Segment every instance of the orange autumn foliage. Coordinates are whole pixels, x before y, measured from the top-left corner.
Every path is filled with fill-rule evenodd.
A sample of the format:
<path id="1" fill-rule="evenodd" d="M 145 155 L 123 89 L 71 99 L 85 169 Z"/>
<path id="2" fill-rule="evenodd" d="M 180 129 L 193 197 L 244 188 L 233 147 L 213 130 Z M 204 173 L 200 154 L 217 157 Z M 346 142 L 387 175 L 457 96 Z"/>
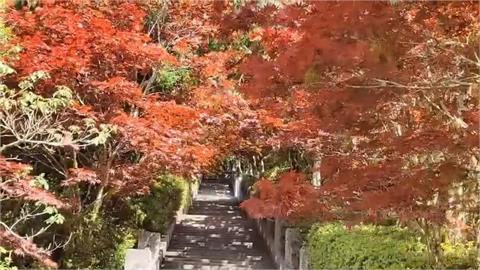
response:
<path id="1" fill-rule="evenodd" d="M 479 75 L 474 72 L 475 59 L 474 52 L 479 45 L 475 35 L 479 28 L 478 9 L 473 1 L 430 3 L 415 3 L 401 2 L 394 6 L 384 2 L 338 2 L 308 1 L 300 5 L 276 9 L 268 19 L 260 19 L 264 14 L 259 15 L 257 23 L 267 29 L 273 26 L 288 27 L 302 38 L 277 49 L 270 57 L 252 55 L 239 66 L 247 78 L 242 90 L 258 111 L 268 112 L 269 116 L 283 119 L 284 127 L 273 134 L 269 141 L 286 148 L 291 147 L 302 149 L 321 161 L 320 172 L 323 184 L 310 195 L 311 211 L 291 210 L 304 218 L 359 220 L 371 218 L 370 213 L 377 217 L 398 215 L 405 219 L 422 217 L 441 222 L 449 205 L 445 199 L 436 205 L 431 203 L 433 196 L 445 196 L 453 186 L 463 181 L 470 168 L 469 161 L 479 148 L 477 121 L 472 118 L 478 110 L 478 85 L 470 79 Z M 276 207 L 283 202 L 260 196 L 244 203 L 247 211 L 256 217 L 281 216 Z M 274 185 L 258 185 L 260 193 L 272 194 L 282 189 L 281 183 Z M 421 159 L 433 153 L 442 153 L 442 160 L 429 163 Z M 284 20 L 286 14 L 291 12 L 296 21 L 292 24 Z M 253 34 L 255 39 L 261 40 L 262 32 L 257 29 Z M 247 7 L 249 13 L 264 11 Z M 452 59 L 465 59 L 461 64 Z M 237 25 L 238 29 L 245 29 L 245 25 Z M 445 78 L 445 74 L 451 74 L 451 80 Z M 264 46 L 272 48 L 267 40 Z"/>

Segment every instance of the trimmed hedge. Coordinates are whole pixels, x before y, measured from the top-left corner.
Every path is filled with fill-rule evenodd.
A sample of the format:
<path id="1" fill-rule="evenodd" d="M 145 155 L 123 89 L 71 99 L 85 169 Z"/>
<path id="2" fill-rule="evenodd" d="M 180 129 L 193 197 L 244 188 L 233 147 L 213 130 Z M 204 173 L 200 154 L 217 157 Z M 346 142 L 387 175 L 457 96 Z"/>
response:
<path id="1" fill-rule="evenodd" d="M 314 227 L 310 230 L 308 238 L 308 249 L 310 256 L 310 262 L 313 269 L 341 268 L 356 269 L 411 269 L 428 268 L 427 258 L 424 245 L 408 230 L 392 226 L 390 227 L 375 226 L 369 225 L 355 227 L 349 230 L 343 225 L 337 223 L 333 223 Z"/>
<path id="2" fill-rule="evenodd" d="M 156 182 L 151 188 L 150 194 L 144 197 L 135 200 L 131 203 L 131 207 L 136 211 L 137 220 L 140 228 L 150 231 L 155 232 L 165 233 L 170 222 L 177 212 L 187 208 L 191 202 L 191 193 L 197 183 L 196 182 L 192 182 L 179 176 L 167 174 L 158 177 Z"/>
<path id="3" fill-rule="evenodd" d="M 356 226 L 350 229 L 339 223 L 330 223 L 312 227 L 309 232 L 307 241 L 310 258 L 310 263 L 313 269 L 398 269 L 420 269 L 431 268 L 428 262 L 427 246 L 409 230 L 395 226 L 382 226 L 366 225 Z M 473 241 L 462 243 L 451 243 L 447 241 L 441 244 L 443 252 L 441 264 L 446 269 L 477 269 L 476 254 L 477 250 Z"/>

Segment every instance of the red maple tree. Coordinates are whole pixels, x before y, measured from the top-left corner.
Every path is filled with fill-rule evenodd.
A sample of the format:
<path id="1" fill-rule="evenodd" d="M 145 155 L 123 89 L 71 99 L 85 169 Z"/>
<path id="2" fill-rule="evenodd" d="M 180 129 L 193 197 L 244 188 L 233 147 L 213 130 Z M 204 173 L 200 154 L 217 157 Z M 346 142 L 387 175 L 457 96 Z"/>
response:
<path id="1" fill-rule="evenodd" d="M 265 46 L 278 50 L 268 58 L 255 55 L 244 62 L 242 70 L 251 77 L 242 89 L 251 99 L 256 108 L 268 111 L 274 117 L 284 119 L 285 127 L 275 135 L 285 147 L 300 147 L 309 152 L 314 160 L 320 161 L 321 186 L 302 211 L 306 218 L 313 216 L 347 220 L 360 220 L 397 215 L 405 219 L 426 218 L 439 221 L 444 218 L 445 211 L 452 207 L 447 198 L 453 186 L 470 181 L 467 175 L 475 170 L 470 161 L 479 159 L 475 153 L 478 149 L 478 121 L 469 116 L 478 113 L 477 80 L 475 49 L 478 45 L 478 39 L 473 38 L 478 30 L 478 10 L 473 2 L 443 3 L 400 3 L 394 6 L 388 3 L 366 2 L 308 2 L 303 6 L 278 12 L 278 17 L 303 7 L 296 25 L 285 25 L 280 19 L 264 22 L 270 30 L 272 22 L 292 29 L 291 35 L 298 33 L 302 38 L 286 47 L 272 48 L 270 36 L 266 36 Z M 275 212 L 258 212 L 258 202 L 247 202 L 243 205 L 254 215 L 272 216 Z M 283 189 L 281 182 L 275 186 L 265 186 L 265 192 L 271 193 L 270 189 Z M 282 196 L 264 201 L 274 207 Z"/>

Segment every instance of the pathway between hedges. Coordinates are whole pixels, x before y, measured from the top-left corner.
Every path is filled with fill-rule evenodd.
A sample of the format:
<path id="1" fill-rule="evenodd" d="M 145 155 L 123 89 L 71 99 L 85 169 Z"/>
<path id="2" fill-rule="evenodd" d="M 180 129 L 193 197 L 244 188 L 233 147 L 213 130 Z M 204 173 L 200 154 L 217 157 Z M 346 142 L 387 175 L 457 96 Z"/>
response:
<path id="1" fill-rule="evenodd" d="M 241 213 L 237 202 L 233 196 L 227 184 L 216 181 L 205 181 L 201 184 L 199 192 L 189 211 L 176 226 L 161 269 L 201 269 L 205 270 L 230 269 L 275 269 L 266 247 L 256 230 L 253 221 L 245 218 Z"/>

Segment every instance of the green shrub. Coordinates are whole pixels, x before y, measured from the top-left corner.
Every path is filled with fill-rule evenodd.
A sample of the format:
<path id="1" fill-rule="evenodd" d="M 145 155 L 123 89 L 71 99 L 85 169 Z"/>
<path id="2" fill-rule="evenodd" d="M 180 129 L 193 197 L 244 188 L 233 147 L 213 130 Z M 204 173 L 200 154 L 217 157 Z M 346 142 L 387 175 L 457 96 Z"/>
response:
<path id="1" fill-rule="evenodd" d="M 12 251 L 8 250 L 5 248 L 1 246 L 0 247 L 0 270 L 17 270 L 17 267 L 13 266 L 12 265 L 12 261 L 11 254 L 12 256 Z"/>
<path id="2" fill-rule="evenodd" d="M 228 45 L 229 45 L 227 42 L 218 40 L 219 39 L 210 39 L 208 43 L 208 50 L 211 51 L 224 51 L 228 49 Z"/>
<path id="3" fill-rule="evenodd" d="M 116 222 L 113 218 L 103 215 L 94 221 L 85 218 L 73 234 L 71 240 L 65 248 L 62 260 L 62 268 L 87 269 L 101 268 L 120 269 L 123 267 L 126 250 L 135 246 L 137 234 L 137 230 L 132 226 Z"/>
<path id="4" fill-rule="evenodd" d="M 243 178 L 241 184 L 241 188 L 242 188 L 245 193 L 248 189 L 249 188 L 254 185 L 258 178 L 252 175 L 243 175 Z"/>
<path id="5" fill-rule="evenodd" d="M 123 267 L 126 249 L 135 247 L 138 231 L 142 229 L 157 232 L 164 233 L 169 223 L 177 211 L 190 204 L 190 187 L 195 186 L 183 178 L 172 175 L 163 175 L 158 177 L 149 194 L 143 197 L 128 199 L 113 199 L 106 201 L 102 211 L 95 220 L 91 220 L 87 213 L 84 218 L 66 226 L 75 226 L 74 232 L 70 241 L 64 250 L 62 258 L 62 268 L 89 269 L 98 268 L 119 269 Z"/>
<path id="6" fill-rule="evenodd" d="M 308 248 L 310 255 L 310 263 L 314 269 L 337 268 L 362 269 L 415 269 L 428 267 L 427 258 L 425 251 L 425 246 L 408 230 L 392 226 L 385 227 L 368 225 L 355 227 L 350 230 L 337 223 L 313 227 L 308 236 Z"/>
<path id="7" fill-rule="evenodd" d="M 191 84 L 194 84 L 194 78 L 189 68 L 180 68 L 167 65 L 156 72 L 155 77 L 155 81 L 154 92 L 159 92 L 164 94 L 175 95 L 180 95 L 182 89 Z"/>
<path id="8" fill-rule="evenodd" d="M 12 57 L 22 49 L 18 46 L 11 44 L 11 41 L 14 36 L 11 28 L 7 26 L 0 16 L 0 57 L 5 59 L 1 59 L 5 62 L 8 58 Z M 0 4 L 0 13 L 2 10 L 1 3 Z M 1 60 L 0 63 L 2 62 Z"/>
<path id="9" fill-rule="evenodd" d="M 12 33 L 10 27 L 9 29 L 1 19 L 0 22 L 0 44 L 7 44 L 10 40 L 12 36 Z"/>
<path id="10" fill-rule="evenodd" d="M 266 178 L 274 181 L 278 180 L 278 179 L 283 173 L 287 172 L 293 168 L 288 164 L 286 163 L 283 164 L 280 164 L 272 167 L 265 171 L 262 176 Z"/>
<path id="11" fill-rule="evenodd" d="M 169 223 L 176 213 L 178 211 L 184 207 L 189 203 L 189 182 L 184 178 L 172 175 L 163 175 L 158 177 L 156 182 L 151 189 L 150 195 L 137 199 L 132 202 L 132 208 L 136 210 L 140 227 L 148 231 L 165 233 Z"/>
<path id="12" fill-rule="evenodd" d="M 261 42 L 257 41 L 250 40 L 249 36 L 248 34 L 244 34 L 239 36 L 232 42 L 232 49 L 243 52 L 248 54 L 253 53 L 257 53 L 261 54 L 265 53 L 265 51 L 263 47 Z"/>
<path id="13" fill-rule="evenodd" d="M 448 269 L 477 269 L 476 262 L 476 254 L 477 250 L 473 241 L 470 241 L 465 243 L 455 243 L 445 242 L 441 244 L 443 251 L 443 266 Z"/>

